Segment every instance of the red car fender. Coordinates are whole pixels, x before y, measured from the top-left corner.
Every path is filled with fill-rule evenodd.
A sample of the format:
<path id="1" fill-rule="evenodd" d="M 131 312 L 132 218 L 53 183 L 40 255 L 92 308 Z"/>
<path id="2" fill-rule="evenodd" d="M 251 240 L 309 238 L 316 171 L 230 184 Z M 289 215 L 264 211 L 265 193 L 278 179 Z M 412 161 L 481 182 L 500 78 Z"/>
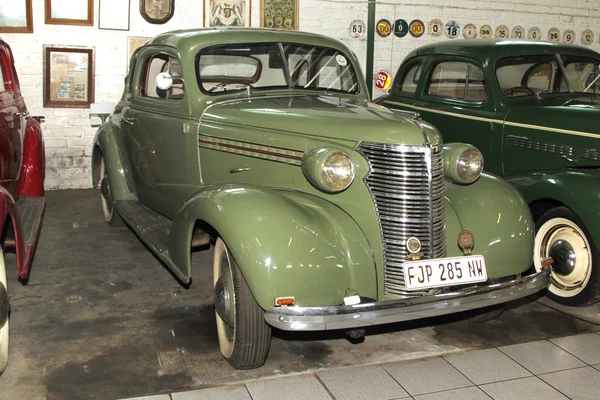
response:
<path id="1" fill-rule="evenodd" d="M 42 131 L 39 122 L 32 118 L 28 118 L 25 134 L 23 149 L 23 161 L 16 187 L 16 192 L 21 196 L 44 196 L 45 163 L 45 155 Z"/>
<path id="2" fill-rule="evenodd" d="M 21 237 L 21 233 L 22 231 L 20 218 L 15 206 L 15 201 L 11 194 L 4 188 L 0 186 L 0 226 L 3 232 L 8 222 L 8 217 L 10 214 L 13 224 L 12 228 L 14 232 L 14 236 L 15 240 L 14 245 L 16 252 L 18 271 L 19 276 L 23 279 L 27 279 L 29 267 L 25 271 L 24 259 L 25 261 L 25 250 L 23 241 Z"/>

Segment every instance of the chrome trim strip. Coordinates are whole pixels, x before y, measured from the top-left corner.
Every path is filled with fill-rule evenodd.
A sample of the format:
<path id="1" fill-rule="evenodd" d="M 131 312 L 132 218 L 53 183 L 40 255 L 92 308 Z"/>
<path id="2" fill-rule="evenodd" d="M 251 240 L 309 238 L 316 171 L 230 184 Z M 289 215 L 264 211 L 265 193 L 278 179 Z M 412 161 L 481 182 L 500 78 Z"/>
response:
<path id="1" fill-rule="evenodd" d="M 279 329 L 293 331 L 306 331 L 347 329 L 414 320 L 469 310 L 506 302 L 525 297 L 547 288 L 550 278 L 550 268 L 546 268 L 541 272 L 505 282 L 483 286 L 467 288 L 460 291 L 407 299 L 342 306 L 318 307 L 278 307 L 267 310 L 265 314 L 265 322 Z"/>
<path id="2" fill-rule="evenodd" d="M 532 140 L 522 136 L 508 135 L 506 141 L 507 145 L 534 150 L 558 154 L 570 162 L 575 161 L 569 157 L 588 159 L 596 161 L 600 161 L 600 153 L 599 149 L 589 148 L 573 147 L 568 145 L 551 143 Z"/>

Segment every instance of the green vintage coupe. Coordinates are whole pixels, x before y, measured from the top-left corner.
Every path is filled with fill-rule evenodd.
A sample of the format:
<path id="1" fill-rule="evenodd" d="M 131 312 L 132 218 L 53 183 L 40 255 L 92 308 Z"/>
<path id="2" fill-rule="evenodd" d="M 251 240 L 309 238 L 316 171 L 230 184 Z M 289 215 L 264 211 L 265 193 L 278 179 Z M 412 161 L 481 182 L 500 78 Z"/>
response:
<path id="1" fill-rule="evenodd" d="M 600 90 L 600 53 L 580 46 L 532 41 L 482 39 L 473 41 L 451 41 L 427 45 L 410 53 L 400 66 L 389 95 L 378 99 L 377 103 L 398 109 L 418 111 L 423 119 L 438 127 L 446 141 L 461 141 L 473 144 L 482 151 L 486 161 L 486 171 L 503 176 L 525 196 L 536 222 L 536 234 L 534 250 L 534 267 L 539 271 L 546 265 L 552 265 L 551 283 L 547 294 L 556 301 L 571 306 L 589 305 L 600 299 L 600 176 Z"/>
<path id="2" fill-rule="evenodd" d="M 395 112 L 371 102 L 356 57 L 340 42 L 314 34 L 262 29 L 208 29 L 170 32 L 155 37 L 133 53 L 123 95 L 110 119 L 98 129 L 93 150 L 93 184 L 100 187 L 105 220 L 115 226 L 124 220 L 184 284 L 191 281 L 191 251 L 214 245 L 214 295 L 220 350 L 229 363 L 240 370 L 263 365 L 270 345 L 271 327 L 292 331 L 344 329 L 352 336 L 360 336 L 368 326 L 445 314 L 506 302 L 545 289 L 549 281 L 549 269 L 528 275 L 535 230 L 528 206 L 516 190 L 498 178 L 482 173 L 483 156 L 474 146 L 458 143 L 443 145 L 438 131 L 413 113 Z"/>

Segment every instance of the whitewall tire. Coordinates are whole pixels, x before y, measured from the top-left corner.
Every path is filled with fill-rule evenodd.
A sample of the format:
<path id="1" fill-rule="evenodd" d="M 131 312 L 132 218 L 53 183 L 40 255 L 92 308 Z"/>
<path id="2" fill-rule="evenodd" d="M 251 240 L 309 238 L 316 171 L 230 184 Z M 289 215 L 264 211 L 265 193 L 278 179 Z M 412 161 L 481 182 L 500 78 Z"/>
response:
<path id="1" fill-rule="evenodd" d="M 0 330 L 0 374 L 4 371 L 6 367 L 8 362 L 9 340 L 9 325 L 10 319 L 7 319 L 4 325 Z M 0 248 L 0 281 L 4 286 L 7 290 L 7 282 L 5 266 L 3 254 Z"/>
<path id="2" fill-rule="evenodd" d="M 101 192 L 101 200 L 104 217 L 105 220 L 109 225 L 117 227 L 125 225 L 118 213 L 116 213 L 112 204 L 112 200 L 110 200 L 110 185 L 108 177 L 105 166 L 104 158 L 101 156 L 100 165 L 100 180 L 99 184 Z"/>

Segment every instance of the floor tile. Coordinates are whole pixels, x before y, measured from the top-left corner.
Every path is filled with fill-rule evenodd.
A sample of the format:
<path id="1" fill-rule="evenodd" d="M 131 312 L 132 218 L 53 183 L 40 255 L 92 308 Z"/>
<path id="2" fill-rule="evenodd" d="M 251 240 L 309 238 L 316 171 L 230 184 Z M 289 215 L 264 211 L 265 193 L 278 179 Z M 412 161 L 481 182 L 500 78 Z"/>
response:
<path id="1" fill-rule="evenodd" d="M 477 384 L 482 384 L 530 376 L 530 373 L 514 361 L 496 349 L 486 349 L 482 350 L 476 350 L 463 352 L 444 356 L 445 359 L 472 381 Z"/>
<path id="2" fill-rule="evenodd" d="M 218 387 L 180 392 L 171 394 L 172 400 L 220 400 L 224 399 L 231 400 L 252 400 L 247 390 L 244 386 L 221 386 L 223 387 Z"/>
<path id="3" fill-rule="evenodd" d="M 551 339 L 552 342 L 585 362 L 589 364 L 595 364 L 600 363 L 600 335 L 593 333 L 576 335 L 563 338 Z M 597 351 L 591 351 L 595 349 Z"/>
<path id="4" fill-rule="evenodd" d="M 380 366 L 366 366 L 364 367 L 359 367 L 335 369 L 318 372 L 318 376 L 335 398 L 340 399 L 351 400 L 355 399 L 360 400 L 367 399 L 374 400 L 393 399 L 405 397 L 409 397 L 407 392 Z"/>
<path id="5" fill-rule="evenodd" d="M 530 377 L 493 383 L 479 386 L 480 388 L 495 400 L 516 400 L 520 399 L 535 400 L 569 400 L 563 395 L 552 387 L 536 377 Z"/>
<path id="6" fill-rule="evenodd" d="M 594 365 L 594 368 L 600 371 L 600 364 L 596 364 L 598 365 Z"/>
<path id="7" fill-rule="evenodd" d="M 549 341 L 537 341 L 528 343 L 499 347 L 498 349 L 505 354 L 533 373 L 538 374 L 553 372 L 574 368 L 586 366 L 583 362 Z"/>
<path id="8" fill-rule="evenodd" d="M 600 371 L 596 370 L 591 367 L 580 368 L 540 375 L 539 377 L 547 383 L 568 397 L 573 400 L 597 400 L 599 396 L 600 382 Z"/>
<path id="9" fill-rule="evenodd" d="M 480 389 L 476 387 L 467 387 L 469 388 L 464 388 L 446 391 L 427 394 L 413 397 L 416 400 L 490 400 L 488 396 Z"/>
<path id="10" fill-rule="evenodd" d="M 297 376 L 287 376 L 282 378 L 265 380 L 263 381 L 251 382 L 246 385 L 253 400 L 280 400 L 284 398 L 291 400 L 303 400 L 307 399 L 316 400 L 324 399 L 328 400 L 332 399 L 314 375 L 299 375 Z"/>
<path id="11" fill-rule="evenodd" d="M 402 385 L 411 396 L 434 392 L 465 387 L 469 386 L 473 386 L 473 384 L 444 359 L 439 357 L 425 359 L 412 361 L 393 363 L 382 366 Z"/>

